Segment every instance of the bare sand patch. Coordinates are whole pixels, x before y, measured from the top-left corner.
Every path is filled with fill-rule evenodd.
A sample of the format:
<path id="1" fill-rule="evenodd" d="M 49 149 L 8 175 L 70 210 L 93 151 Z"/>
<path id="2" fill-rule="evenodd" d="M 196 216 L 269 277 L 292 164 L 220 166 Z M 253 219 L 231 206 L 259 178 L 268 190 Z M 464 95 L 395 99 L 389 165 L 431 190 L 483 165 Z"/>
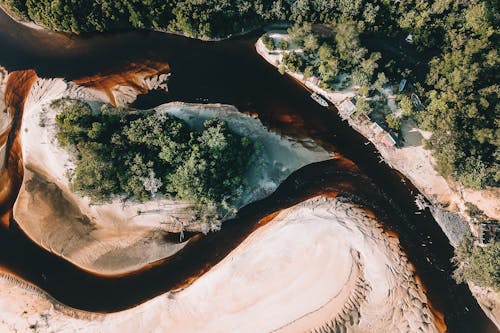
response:
<path id="1" fill-rule="evenodd" d="M 29 324 L 38 323 L 40 333 L 52 330 L 60 332 L 230 332 L 295 332 L 323 328 L 348 330 L 354 332 L 410 331 L 435 332 L 434 319 L 426 303 L 427 298 L 416 282 L 411 269 L 400 249 L 397 239 L 388 237 L 369 213 L 358 207 L 334 198 L 316 197 L 281 212 L 267 224 L 253 233 L 224 259 L 191 285 L 176 292 L 170 292 L 129 310 L 101 316 L 91 321 L 75 318 L 55 309 L 52 302 L 16 286 L 10 286 L 4 281 L 0 281 L 0 325 L 7 329 L 24 330 Z"/>

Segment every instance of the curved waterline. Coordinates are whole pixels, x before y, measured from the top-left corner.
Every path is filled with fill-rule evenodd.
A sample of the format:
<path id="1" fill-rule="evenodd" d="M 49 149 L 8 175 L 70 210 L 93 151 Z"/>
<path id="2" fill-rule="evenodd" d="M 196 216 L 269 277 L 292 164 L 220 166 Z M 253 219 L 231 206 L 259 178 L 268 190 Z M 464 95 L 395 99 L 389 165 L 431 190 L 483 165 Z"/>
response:
<path id="1" fill-rule="evenodd" d="M 391 211 L 388 218 L 380 217 L 383 223 L 398 234 L 403 248 L 416 269 L 428 291 L 428 297 L 438 310 L 443 312 L 450 331 L 482 331 L 492 327 L 464 285 L 456 286 L 451 278 L 451 249 L 446 238 L 428 212 L 421 215 L 414 215 L 413 195 L 418 192 L 412 186 L 401 183 L 401 175 L 379 162 L 373 147 L 364 145 L 365 140 L 351 130 L 332 112 L 319 108 L 295 82 L 282 77 L 253 52 L 253 36 L 217 43 L 206 43 L 155 33 L 140 32 L 77 38 L 42 32 L 33 32 L 8 22 L 0 12 L 0 36 L 6 51 L 0 55 L 0 61 L 10 69 L 35 68 L 45 76 L 61 76 L 76 78 L 101 72 L 108 68 L 150 57 L 168 62 L 174 74 L 170 82 L 171 93 L 149 102 L 155 105 L 171 100 L 191 102 L 207 101 L 234 104 L 242 111 L 258 113 L 260 118 L 266 125 L 287 135 L 313 138 L 327 149 L 335 150 L 353 161 L 374 183 L 376 195 L 364 197 L 368 202 L 380 200 L 384 211 Z M 159 265 L 138 274 L 116 280 L 90 276 L 33 245 L 13 228 L 10 232 L 0 234 L 2 248 L 0 261 L 23 277 L 35 283 L 65 303 L 77 304 L 71 293 L 81 293 L 82 299 L 104 311 L 105 306 L 115 307 L 121 300 L 130 305 L 147 299 L 168 289 L 171 272 Z M 265 200 L 270 207 L 269 212 L 283 208 L 286 202 L 296 201 L 335 189 L 334 184 L 328 184 L 329 173 L 340 172 L 337 180 L 344 181 L 344 186 L 360 186 L 362 192 L 366 186 L 357 175 L 342 174 L 342 168 L 333 161 L 304 168 L 292 175 L 278 191 L 284 197 L 280 202 L 278 193 Z M 236 220 L 223 226 L 228 235 L 245 223 L 255 225 L 260 217 L 261 202 L 242 210 Z M 109 286 L 108 299 L 101 300 L 97 289 L 91 291 L 87 279 L 97 279 L 104 290 Z M 172 259 L 169 267 L 194 269 L 183 259 Z M 211 260 L 203 251 L 193 251 L 186 258 Z M 222 247 L 231 247 L 222 236 L 212 252 L 220 252 Z M 142 290 L 127 289 L 129 296 L 122 292 L 128 285 Z M 16 32 L 17 38 L 8 37 L 9 29 Z M 290 179 L 303 185 L 295 188 Z M 203 272 L 205 266 L 201 264 L 196 271 Z M 209 242 L 214 235 L 202 238 Z M 146 293 L 144 284 L 152 288 Z M 183 277 L 175 271 L 179 280 Z M 295 199 L 285 198 L 295 195 Z"/>

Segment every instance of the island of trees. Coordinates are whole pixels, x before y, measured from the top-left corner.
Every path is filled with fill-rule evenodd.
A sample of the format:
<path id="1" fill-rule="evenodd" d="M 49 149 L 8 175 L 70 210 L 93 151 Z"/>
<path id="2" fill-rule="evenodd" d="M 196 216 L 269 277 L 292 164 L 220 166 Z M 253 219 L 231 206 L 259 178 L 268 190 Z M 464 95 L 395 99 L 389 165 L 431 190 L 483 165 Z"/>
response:
<path id="1" fill-rule="evenodd" d="M 202 131 L 193 131 L 184 121 L 153 110 L 137 112 L 104 104 L 99 112 L 93 112 L 89 105 L 81 101 L 73 100 L 58 100 L 52 105 L 62 110 L 56 117 L 58 143 L 76 155 L 76 168 L 68 175 L 74 190 L 90 197 L 96 201 L 107 200 L 115 194 L 142 201 L 165 195 L 194 203 L 202 214 L 221 214 L 227 212 L 236 198 L 241 194 L 246 184 L 244 175 L 254 152 L 254 143 L 246 137 L 240 136 L 230 131 L 226 123 L 218 118 L 205 121 Z"/>

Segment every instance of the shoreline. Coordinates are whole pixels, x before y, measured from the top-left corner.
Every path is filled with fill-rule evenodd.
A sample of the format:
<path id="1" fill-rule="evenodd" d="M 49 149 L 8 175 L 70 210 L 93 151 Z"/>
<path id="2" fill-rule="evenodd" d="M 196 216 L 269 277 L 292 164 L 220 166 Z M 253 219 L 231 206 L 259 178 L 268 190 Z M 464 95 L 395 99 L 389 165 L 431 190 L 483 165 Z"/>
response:
<path id="1" fill-rule="evenodd" d="M 136 31 L 147 31 L 163 33 L 207 42 L 217 42 L 231 39 L 251 33 L 260 29 L 275 28 L 281 28 L 290 26 L 290 23 L 272 22 L 264 22 L 264 23 L 246 28 L 239 32 L 230 34 L 224 37 L 195 37 L 179 31 L 171 31 L 164 28 L 151 28 L 137 29 L 132 27 L 122 30 L 110 30 L 105 32 Z M 78 36 L 81 35 L 70 32 L 53 30 L 45 26 L 33 21 L 27 21 L 17 16 L 4 4 L 0 4 L 0 10 L 1 10 L 14 21 L 24 26 L 34 30 L 52 32 Z M 103 32 L 97 31 L 85 32 L 85 34 L 98 34 Z"/>
<path id="2" fill-rule="evenodd" d="M 27 21 L 19 17 L 15 14 L 4 4 L 0 4 L 0 9 L 8 16 L 14 21 L 28 28 L 40 31 L 42 30 L 49 31 L 51 30 L 49 29 L 32 21 Z"/>
<path id="3" fill-rule="evenodd" d="M 424 196 L 430 204 L 423 202 L 423 209 L 429 208 L 434 218 L 449 240 L 453 248 L 458 245 L 456 239 L 462 236 L 457 234 L 455 223 L 461 222 L 452 215 L 448 220 L 446 217 L 447 213 L 458 214 L 462 221 L 460 230 L 466 225 L 471 232 L 477 235 L 477 230 L 465 213 L 465 202 L 470 201 L 481 209 L 488 216 L 495 219 L 500 219 L 500 204 L 495 204 L 498 200 L 498 195 L 487 190 L 467 190 L 457 186 L 457 182 L 451 183 L 436 172 L 434 167 L 435 163 L 430 151 L 424 149 L 421 142 L 415 142 L 414 136 L 421 139 L 430 134 L 424 132 L 417 128 L 413 120 L 403 123 L 403 146 L 398 148 L 388 148 L 373 138 L 367 126 L 360 125 L 349 118 L 348 122 L 351 128 L 369 140 L 380 154 L 381 160 L 393 169 L 399 172 L 408 179 Z M 500 307 L 499 294 L 488 288 L 478 287 L 469 282 L 469 288 L 487 316 L 500 328 Z M 302 74 L 292 72 L 287 68 L 284 72 L 307 90 L 320 94 L 335 106 L 335 111 L 339 117 L 340 102 L 357 95 L 352 87 L 345 90 L 332 92 L 324 90 L 308 81 L 304 81 Z M 261 57 L 278 70 L 281 55 L 272 55 L 262 41 L 262 35 L 255 44 L 255 49 Z M 483 294 L 489 295 L 487 302 L 479 300 Z M 489 204 L 484 198 L 488 196 L 494 196 Z M 486 303 L 494 304 L 493 309 L 489 308 Z M 271 34 L 277 31 L 266 31 Z M 334 111 L 328 108 L 328 112 Z M 420 201 L 416 196 L 416 201 Z M 488 208 L 486 212 L 483 208 Z"/>
<path id="4" fill-rule="evenodd" d="M 74 167 L 74 161 L 70 153 L 58 146 L 55 137 L 56 126 L 55 121 L 56 110 L 49 106 L 51 101 L 61 97 L 83 99 L 99 109 L 98 101 L 105 101 L 113 96 L 113 100 L 130 102 L 132 96 L 127 89 L 121 89 L 127 93 L 128 98 L 103 93 L 93 87 L 84 87 L 59 79 L 39 79 L 29 92 L 24 112 L 21 137 L 24 178 L 13 209 L 13 217 L 25 234 L 39 245 L 77 266 L 92 273 L 108 276 L 122 275 L 137 271 L 171 257 L 187 245 L 188 241 L 177 243 L 165 240 L 163 234 L 187 231 L 198 232 L 208 232 L 212 227 L 217 228 L 222 220 L 206 226 L 193 218 L 192 204 L 170 198 L 160 198 L 143 203 L 115 198 L 109 203 L 93 204 L 89 199 L 71 191 L 66 172 Z M 247 136 L 260 144 L 262 152 L 249 168 L 247 175 L 249 185 L 234 204 L 239 208 L 270 195 L 288 175 L 307 164 L 331 158 L 325 150 L 315 145 L 309 147 L 309 141 L 299 142 L 292 141 L 266 129 L 259 120 L 242 114 L 233 106 L 217 104 L 190 104 L 173 102 L 155 107 L 158 112 L 164 112 L 184 120 L 193 128 L 200 128 L 203 120 L 218 117 L 226 121 L 231 129 L 241 135 Z M 166 85 L 165 80 L 152 80 L 155 84 L 146 84 L 148 89 Z"/>
<path id="5" fill-rule="evenodd" d="M 434 207 L 438 208 L 455 204 L 456 209 L 463 213 L 459 204 L 463 203 L 466 199 L 460 197 L 461 193 L 455 188 L 456 184 L 451 184 L 444 178 L 435 172 L 433 159 L 429 151 L 424 149 L 421 145 L 405 152 L 404 149 L 419 142 L 409 142 L 403 138 L 403 142 L 405 142 L 401 148 L 387 148 L 380 142 L 375 141 L 374 138 L 367 134 L 366 129 L 350 120 L 349 125 L 373 144 L 388 165 L 401 173 L 411 181 Z M 321 95 L 334 105 L 338 114 L 339 104 L 344 100 L 355 96 L 355 89 L 350 88 L 345 90 L 332 92 L 324 90 L 308 81 L 304 81 L 302 74 L 294 73 L 287 69 L 285 73 L 297 81 L 306 89 Z M 270 64 L 277 68 L 276 57 L 271 56 L 259 37 L 255 45 L 257 53 Z M 422 176 L 408 166 L 401 165 L 400 158 L 410 159 L 411 156 L 414 159 L 419 158 L 416 162 L 426 169 L 427 179 L 422 179 Z M 490 217 L 496 219 L 500 219 L 500 208 L 494 206 L 489 210 L 482 210 Z M 415 124 L 411 122 L 404 124 L 408 126 L 407 132 L 414 131 L 422 131 L 416 128 Z M 451 194 L 455 194 L 457 198 L 448 198 L 449 202 L 444 202 Z M 420 133 L 423 138 L 427 136 L 431 133 Z M 473 192 L 472 190 L 460 189 L 463 191 Z M 488 190 L 481 190 L 476 192 L 488 192 Z M 412 153 L 418 153 L 417 155 L 409 156 Z M 472 203 L 479 203 L 480 199 Z"/>
<path id="6" fill-rule="evenodd" d="M 88 332 L 113 332 L 118 329 L 124 332 L 150 331 L 154 329 L 165 331 L 197 332 L 201 329 L 208 331 L 232 331 L 237 328 L 241 332 L 270 331 L 291 332 L 332 327 L 365 331 L 400 330 L 408 327 L 415 331 L 432 332 L 442 331 L 439 319 L 431 313 L 424 290 L 418 285 L 411 266 L 401 252 L 397 238 L 388 237 L 368 210 L 355 204 L 345 203 L 340 199 L 318 196 L 286 209 L 271 217 L 271 221 L 254 231 L 237 247 L 205 274 L 184 288 L 158 296 L 133 308 L 114 313 L 94 315 L 55 304 L 37 289 L 16 279 L 0 277 L 0 310 L 0 327 L 22 330 L 28 325 L 39 323 L 41 332 L 67 327 Z M 291 291 L 296 295 L 291 301 L 287 296 Z M 14 315 L 21 307 L 25 312 L 21 315 Z M 402 307 L 409 311 L 399 311 Z"/>

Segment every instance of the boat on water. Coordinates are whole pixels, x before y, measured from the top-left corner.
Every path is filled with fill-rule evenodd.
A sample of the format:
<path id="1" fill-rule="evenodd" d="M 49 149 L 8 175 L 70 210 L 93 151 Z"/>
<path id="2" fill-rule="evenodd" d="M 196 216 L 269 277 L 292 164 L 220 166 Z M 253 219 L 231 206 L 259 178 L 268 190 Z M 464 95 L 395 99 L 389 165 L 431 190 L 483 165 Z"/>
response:
<path id="1" fill-rule="evenodd" d="M 327 107 L 328 107 L 328 104 L 326 100 L 316 93 L 312 93 L 311 96 L 312 99 L 316 101 L 316 102 L 322 106 Z"/>

